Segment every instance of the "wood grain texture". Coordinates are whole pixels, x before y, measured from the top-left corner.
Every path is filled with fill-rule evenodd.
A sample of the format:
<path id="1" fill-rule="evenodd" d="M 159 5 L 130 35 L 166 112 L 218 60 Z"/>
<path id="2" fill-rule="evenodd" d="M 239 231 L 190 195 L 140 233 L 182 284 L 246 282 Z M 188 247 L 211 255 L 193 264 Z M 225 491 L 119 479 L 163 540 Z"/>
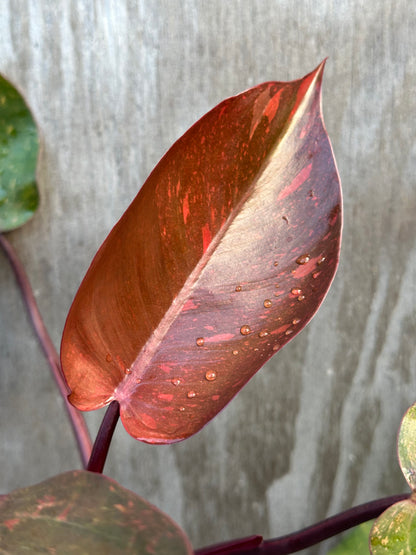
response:
<path id="1" fill-rule="evenodd" d="M 254 533 L 276 537 L 356 503 L 407 489 L 396 460 L 395 441 L 401 416 L 415 400 L 416 196 L 414 173 L 416 162 L 414 119 L 416 108 L 416 13 L 406 0 L 277 1 L 105 0 L 37 0 L 0 0 L 0 70 L 24 92 L 39 125 L 43 145 L 38 174 L 42 207 L 31 222 L 8 236 L 24 261 L 48 327 L 57 347 L 70 303 L 94 253 L 164 152 L 194 121 L 222 99 L 263 81 L 298 79 L 329 55 L 323 86 L 324 116 L 336 156 L 344 190 L 344 235 L 340 268 L 331 291 L 313 322 L 263 369 L 222 413 L 192 439 L 178 445 L 157 447 L 139 444 L 118 428 L 105 472 L 160 507 L 183 526 L 196 546 Z M 60 401 L 26 317 L 10 270 L 2 255 L 0 259 L 0 439 L 1 493 L 80 466 Z M 97 429 L 102 413 L 87 415 L 92 431 Z M 327 545 L 307 553 L 326 553 Z"/>

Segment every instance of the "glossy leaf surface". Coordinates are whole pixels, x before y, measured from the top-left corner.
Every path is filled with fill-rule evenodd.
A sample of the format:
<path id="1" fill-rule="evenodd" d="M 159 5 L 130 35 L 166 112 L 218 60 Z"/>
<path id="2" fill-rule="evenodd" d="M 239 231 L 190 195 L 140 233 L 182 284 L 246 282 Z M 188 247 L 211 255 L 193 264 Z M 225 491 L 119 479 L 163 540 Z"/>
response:
<path id="1" fill-rule="evenodd" d="M 8 231 L 19 227 L 32 217 L 38 205 L 39 200 L 35 177 L 38 149 L 38 141 L 36 125 L 22 97 L 11 84 L 0 75 L 0 232 Z"/>
<path id="2" fill-rule="evenodd" d="M 17 490 L 5 496 L 0 497 L 0 552 L 13 554 L 22 553 L 76 553 L 116 554 L 189 555 L 193 552 L 189 542 L 180 529 L 165 515 L 132 492 L 123 488 L 115 482 L 99 474 L 82 471 L 75 471 L 60 475 L 34 486 Z"/>
<path id="3" fill-rule="evenodd" d="M 407 482 L 412 490 L 416 490 L 416 403 L 410 407 L 403 418 L 398 437 L 398 456 L 400 465 Z"/>
<path id="4" fill-rule="evenodd" d="M 69 400 L 82 411 L 98 408 L 116 398 L 124 426 L 134 438 L 153 443 L 177 442 L 193 434 L 216 415 L 272 355 L 304 328 L 323 300 L 335 273 L 339 256 L 341 221 L 341 197 L 339 179 L 321 113 L 321 85 L 323 64 L 301 80 L 286 83 L 268 82 L 222 102 L 187 131 L 163 157 L 97 253 L 74 300 L 64 331 L 61 352 L 63 369 L 72 392 Z"/>
<path id="5" fill-rule="evenodd" d="M 396 503 L 383 512 L 376 521 L 372 529 L 370 537 L 370 546 L 372 555 L 399 555 L 416 553 L 416 505 L 415 500 L 409 499 Z"/>

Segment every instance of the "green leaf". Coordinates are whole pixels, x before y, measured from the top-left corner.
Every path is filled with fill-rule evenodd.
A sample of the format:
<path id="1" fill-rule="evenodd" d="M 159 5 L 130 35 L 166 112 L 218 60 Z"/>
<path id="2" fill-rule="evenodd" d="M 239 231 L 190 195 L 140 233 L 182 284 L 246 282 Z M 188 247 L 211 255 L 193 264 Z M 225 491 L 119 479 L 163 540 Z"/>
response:
<path id="1" fill-rule="evenodd" d="M 23 98 L 9 82 L 0 75 L 0 232 L 8 231 L 18 228 L 29 220 L 33 215 L 38 205 L 39 197 L 35 177 L 38 149 L 38 139 L 36 125 L 28 108 Z"/>
<path id="2" fill-rule="evenodd" d="M 340 543 L 327 553 L 329 555 L 369 555 L 369 535 L 374 521 L 369 521 L 355 527 L 350 533 L 346 534 Z"/>
<path id="3" fill-rule="evenodd" d="M 407 482 L 412 490 L 416 490 L 416 404 L 412 405 L 403 417 L 398 437 L 398 455 L 400 466 Z"/>
<path id="4" fill-rule="evenodd" d="M 386 510 L 382 514 L 376 521 L 371 531 L 370 542 L 371 551 L 372 555 L 406 555 L 416 553 L 416 502 L 410 498 L 393 505 Z"/>
<path id="5" fill-rule="evenodd" d="M 109 554 L 162 555 L 191 555 L 193 551 L 187 538 L 177 525 L 172 522 L 167 516 L 132 492 L 125 489 L 112 480 L 99 474 L 82 471 L 73 471 L 54 477 L 34 486 L 17 490 L 5 496 L 0 497 L 0 552 L 9 554 L 40 553 Z"/>

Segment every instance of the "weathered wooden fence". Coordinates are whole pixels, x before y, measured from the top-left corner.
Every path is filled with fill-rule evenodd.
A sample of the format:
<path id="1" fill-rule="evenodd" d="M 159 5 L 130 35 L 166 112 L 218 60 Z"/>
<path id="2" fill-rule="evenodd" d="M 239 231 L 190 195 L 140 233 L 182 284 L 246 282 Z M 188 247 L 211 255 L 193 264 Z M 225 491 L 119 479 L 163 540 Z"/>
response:
<path id="1" fill-rule="evenodd" d="M 414 4 L 405 0 L 210 0 L 0 0 L 0 71 L 24 92 L 39 125 L 43 147 L 37 176 L 43 202 L 33 221 L 8 236 L 26 265 L 44 318 L 58 348 L 67 310 L 94 253 L 163 153 L 196 119 L 222 99 L 265 80 L 288 80 L 302 77 L 328 55 L 323 94 L 325 122 L 332 141 L 343 184 L 345 217 L 341 264 L 332 289 L 314 321 L 270 362 L 218 417 L 188 442 L 162 448 L 137 443 L 118 427 L 105 472 L 150 500 L 182 524 L 196 546 L 254 533 L 272 537 L 288 532 L 359 502 L 406 490 L 395 456 L 395 439 L 402 413 L 416 400 L 416 182 L 415 114 L 416 110 L 416 12 Z M 0 258 L 0 493 L 80 466 L 59 396 L 28 322 L 11 270 L 1 254 Z M 87 415 L 91 430 L 95 431 L 103 413 Z M 328 546 L 308 551 L 324 553 Z"/>

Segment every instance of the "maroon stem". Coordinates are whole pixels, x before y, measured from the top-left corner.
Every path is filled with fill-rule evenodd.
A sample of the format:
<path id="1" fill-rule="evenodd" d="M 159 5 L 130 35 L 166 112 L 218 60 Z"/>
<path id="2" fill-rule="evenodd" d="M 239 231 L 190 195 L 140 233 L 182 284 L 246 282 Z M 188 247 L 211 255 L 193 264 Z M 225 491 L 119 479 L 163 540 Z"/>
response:
<path id="1" fill-rule="evenodd" d="M 102 473 L 103 471 L 109 448 L 114 431 L 119 418 L 120 411 L 119 410 L 119 403 L 114 400 L 109 405 L 105 414 L 96 438 L 92 451 L 90 459 L 87 466 L 87 470 L 96 473 Z"/>
<path id="2" fill-rule="evenodd" d="M 67 397 L 70 391 L 67 385 L 61 369 L 59 357 L 45 326 L 37 305 L 28 277 L 23 266 L 11 244 L 6 238 L 4 234 L 0 233 L 0 245 L 4 251 L 11 265 L 20 288 L 32 325 L 49 364 L 50 368 L 59 390 L 63 398 L 66 410 L 68 414 L 76 440 L 83 466 L 85 468 L 88 462 L 92 448 L 92 444 L 87 426 L 81 413 L 69 403 Z"/>
<path id="3" fill-rule="evenodd" d="M 219 543 L 208 547 L 203 547 L 194 551 L 194 555 L 220 555 L 223 553 L 246 553 L 247 549 L 258 547 L 262 543 L 263 539 L 261 536 L 249 536 L 246 538 L 241 538 L 237 540 L 231 540 L 227 542 L 223 543 Z"/>
<path id="4" fill-rule="evenodd" d="M 194 551 L 194 555 L 220 555 L 226 553 L 237 553 L 241 552 L 245 553 L 249 548 L 256 548 L 261 544 L 263 540 L 262 536 L 254 535 L 248 537 L 229 541 L 224 543 L 221 543 L 204 548 L 199 549 Z"/>
<path id="5" fill-rule="evenodd" d="M 225 555 L 229 553 L 240 553 L 246 555 L 287 555 L 305 549 L 364 522 L 378 517 L 382 512 L 395 503 L 408 498 L 410 494 L 402 494 L 376 500 L 357 506 L 302 530 L 279 538 L 264 541 L 256 547 L 250 547 L 247 548 L 242 545 L 241 549 L 233 549 L 233 542 L 228 542 L 200 549 L 195 551 L 195 555 Z M 239 540 L 234 540 L 234 547 L 238 546 Z"/>

